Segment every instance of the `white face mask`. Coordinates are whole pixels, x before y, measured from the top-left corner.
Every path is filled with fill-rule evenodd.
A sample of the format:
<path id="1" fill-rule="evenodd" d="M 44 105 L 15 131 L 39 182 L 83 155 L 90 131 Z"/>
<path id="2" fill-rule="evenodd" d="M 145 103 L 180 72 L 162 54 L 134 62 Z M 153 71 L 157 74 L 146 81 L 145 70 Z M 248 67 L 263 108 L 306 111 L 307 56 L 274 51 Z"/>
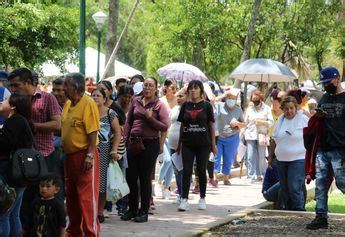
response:
<path id="1" fill-rule="evenodd" d="M 235 100 L 231 99 L 226 99 L 226 105 L 231 108 L 234 106 L 235 106 L 236 102 Z"/>

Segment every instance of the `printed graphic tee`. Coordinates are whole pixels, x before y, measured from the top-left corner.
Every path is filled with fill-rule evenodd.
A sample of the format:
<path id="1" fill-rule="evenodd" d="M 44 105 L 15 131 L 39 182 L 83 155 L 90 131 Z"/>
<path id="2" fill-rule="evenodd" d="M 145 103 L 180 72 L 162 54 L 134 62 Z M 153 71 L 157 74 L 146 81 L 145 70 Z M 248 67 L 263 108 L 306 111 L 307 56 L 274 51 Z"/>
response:
<path id="1" fill-rule="evenodd" d="M 204 100 L 198 103 L 194 103 L 189 101 L 185 102 L 182 106 L 177 120 L 183 124 L 182 141 L 183 145 L 195 147 L 200 146 L 211 146 L 211 136 L 209 126 L 209 122 L 214 122 L 214 118 L 213 109 L 210 103 Z"/>
<path id="2" fill-rule="evenodd" d="M 345 116 L 345 92 L 336 95 L 333 96 L 327 93 L 323 95 L 319 103 L 319 107 L 327 113 L 326 118 L 325 116 L 324 123 L 325 127 L 323 136 L 321 138 L 320 148 L 325 151 L 333 150 L 338 149 L 345 149 L 345 128 L 344 124 Z"/>

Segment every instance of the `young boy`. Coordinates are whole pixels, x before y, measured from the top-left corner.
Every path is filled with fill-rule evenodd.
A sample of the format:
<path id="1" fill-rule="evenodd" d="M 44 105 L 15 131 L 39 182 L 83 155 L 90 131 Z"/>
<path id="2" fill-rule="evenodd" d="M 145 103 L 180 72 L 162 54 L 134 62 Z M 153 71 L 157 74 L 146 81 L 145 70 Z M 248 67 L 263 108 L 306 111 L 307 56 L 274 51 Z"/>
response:
<path id="1" fill-rule="evenodd" d="M 60 188 L 59 180 L 57 176 L 52 174 L 49 174 L 41 178 L 39 186 L 39 189 L 41 197 L 33 201 L 32 207 L 30 211 L 30 221 L 25 229 L 25 231 L 29 237 L 61 237 L 65 236 L 66 218 L 64 207 L 58 200 L 56 200 L 54 195 L 59 192 Z"/>

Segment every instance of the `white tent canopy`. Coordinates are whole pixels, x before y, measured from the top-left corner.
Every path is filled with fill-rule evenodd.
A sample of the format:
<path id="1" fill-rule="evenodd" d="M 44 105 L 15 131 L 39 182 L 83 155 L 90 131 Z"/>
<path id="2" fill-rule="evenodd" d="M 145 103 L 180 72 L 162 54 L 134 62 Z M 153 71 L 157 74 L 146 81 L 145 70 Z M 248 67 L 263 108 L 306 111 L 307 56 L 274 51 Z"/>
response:
<path id="1" fill-rule="evenodd" d="M 87 76 L 96 78 L 97 70 L 97 50 L 90 47 L 85 48 L 85 75 Z M 125 76 L 129 77 L 137 74 L 141 74 L 140 71 L 125 64 L 119 61 L 115 60 L 115 66 L 114 64 L 115 72 L 115 77 L 120 77 Z M 46 62 L 41 67 L 44 76 L 57 76 L 65 73 L 61 72 L 59 67 L 52 63 Z M 65 68 L 67 72 L 79 72 L 79 67 L 75 64 L 69 64 L 66 59 Z M 102 53 L 100 53 L 100 76 L 104 73 L 105 60 L 105 55 Z"/>

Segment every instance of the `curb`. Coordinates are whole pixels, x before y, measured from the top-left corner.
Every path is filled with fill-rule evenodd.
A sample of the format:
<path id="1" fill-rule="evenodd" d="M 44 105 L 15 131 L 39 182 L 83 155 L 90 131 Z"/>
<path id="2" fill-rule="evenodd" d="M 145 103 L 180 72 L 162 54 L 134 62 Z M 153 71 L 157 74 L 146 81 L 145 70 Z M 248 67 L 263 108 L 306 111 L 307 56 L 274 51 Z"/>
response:
<path id="1" fill-rule="evenodd" d="M 241 218 L 249 214 L 261 212 L 268 212 L 279 213 L 282 215 L 297 215 L 295 214 L 306 216 L 315 216 L 315 212 L 300 212 L 292 211 L 272 210 L 274 203 L 267 201 L 263 202 L 253 206 L 226 216 L 226 217 L 216 221 L 212 222 L 200 227 L 195 228 L 184 233 L 180 235 L 177 235 L 177 237 L 197 237 L 201 236 L 207 232 L 218 227 L 228 224 L 232 221 L 236 219 Z M 307 201 L 313 200 L 315 193 L 315 187 L 313 184 L 310 189 L 307 190 Z M 341 217 L 345 219 L 345 214 L 329 214 L 330 217 Z"/>

